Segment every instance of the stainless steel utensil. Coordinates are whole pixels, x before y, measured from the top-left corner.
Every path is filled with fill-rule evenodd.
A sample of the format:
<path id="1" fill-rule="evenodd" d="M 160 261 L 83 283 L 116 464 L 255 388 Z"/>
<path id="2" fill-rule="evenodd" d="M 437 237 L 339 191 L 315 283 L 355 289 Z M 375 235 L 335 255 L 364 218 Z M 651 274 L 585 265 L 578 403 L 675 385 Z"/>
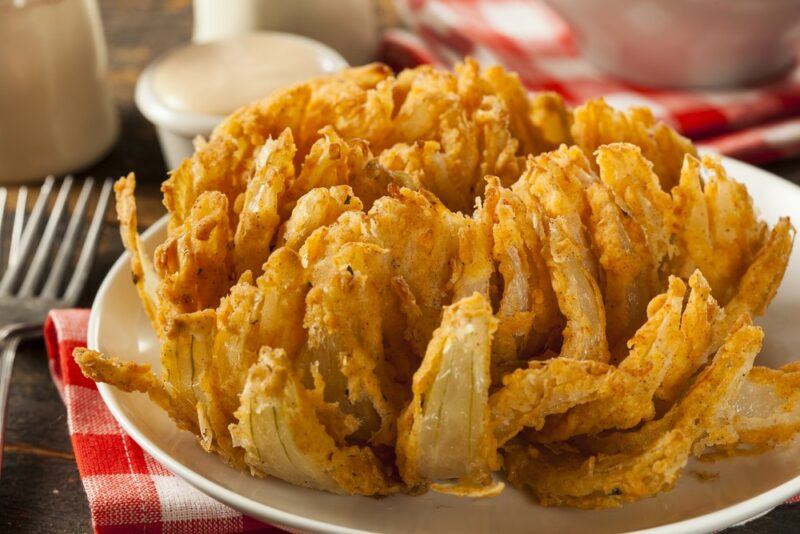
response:
<path id="1" fill-rule="evenodd" d="M 0 252 L 4 239 L 9 241 L 8 254 L 0 257 L 0 362 L 0 471 L 2 467 L 2 451 L 8 391 L 16 349 L 22 338 L 40 334 L 44 320 L 50 310 L 74 306 L 85 286 L 96 251 L 112 190 L 112 181 L 108 179 L 103 182 L 87 231 L 83 231 L 88 218 L 91 195 L 95 182 L 91 177 L 84 181 L 74 207 L 65 228 L 63 223 L 68 211 L 70 193 L 74 180 L 70 176 L 62 180 L 51 208 L 48 204 L 56 186 L 56 180 L 51 176 L 46 179 L 26 222 L 27 189 L 22 188 L 19 193 L 13 224 L 10 231 L 6 231 L 5 215 L 8 204 L 8 192 L 0 187 Z"/>

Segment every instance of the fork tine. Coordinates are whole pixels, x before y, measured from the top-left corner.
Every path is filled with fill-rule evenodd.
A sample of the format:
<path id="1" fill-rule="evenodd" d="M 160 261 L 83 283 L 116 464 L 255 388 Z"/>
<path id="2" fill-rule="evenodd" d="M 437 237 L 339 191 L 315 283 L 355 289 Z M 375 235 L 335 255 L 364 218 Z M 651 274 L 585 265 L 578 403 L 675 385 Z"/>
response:
<path id="1" fill-rule="evenodd" d="M 14 221 L 12 229 L 11 242 L 9 248 L 8 265 L 12 263 L 17 255 L 22 233 L 25 223 L 25 218 L 27 205 L 28 187 L 22 186 L 18 192 L 15 213 Z"/>
<path id="2" fill-rule="evenodd" d="M 4 265 L 4 247 L 5 241 L 3 232 L 5 225 L 5 213 L 8 194 L 7 190 L 4 188 L 0 188 L 0 271 L 1 273 Z"/>
<path id="3" fill-rule="evenodd" d="M 53 187 L 54 181 L 53 176 L 48 176 L 44 183 L 30 216 L 29 221 L 22 234 L 18 251 L 12 260 L 0 283 L 0 296 L 8 296 L 20 277 L 25 260 L 31 252 L 34 243 L 43 222 L 48 200 Z"/>
<path id="4" fill-rule="evenodd" d="M 73 181 L 72 176 L 68 176 L 63 180 L 48 220 L 26 275 L 17 294 L 20 297 L 29 297 L 33 295 L 48 260 L 51 256 L 56 234 L 69 199 L 69 195 Z"/>
<path id="5" fill-rule="evenodd" d="M 73 254 L 78 237 L 85 221 L 85 216 L 90 196 L 94 183 L 93 178 L 87 178 L 84 182 L 74 209 L 50 272 L 41 293 L 41 297 L 54 299 L 57 297 L 69 260 Z"/>
<path id="6" fill-rule="evenodd" d="M 83 289 L 89 274 L 99 240 L 106 211 L 108 207 L 113 185 L 113 181 L 108 177 L 104 182 L 99 196 L 94 215 L 86 235 L 83 247 L 74 272 L 63 297 L 64 303 L 68 306 L 74 305 Z"/>

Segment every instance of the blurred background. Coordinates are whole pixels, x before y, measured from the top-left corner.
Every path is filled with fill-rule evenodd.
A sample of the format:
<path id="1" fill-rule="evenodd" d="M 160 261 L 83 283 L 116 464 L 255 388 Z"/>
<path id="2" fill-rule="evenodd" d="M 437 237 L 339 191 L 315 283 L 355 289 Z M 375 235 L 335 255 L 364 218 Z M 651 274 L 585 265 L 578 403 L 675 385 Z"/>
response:
<path id="1" fill-rule="evenodd" d="M 249 32 L 282 32 L 304 36 L 323 44 L 328 53 L 353 65 L 380 59 L 397 69 L 426 63 L 447 67 L 469 54 L 485 65 L 499 63 L 518 73 L 529 90 L 556 90 L 573 106 L 602 95 L 613 106 L 647 105 L 661 118 L 706 148 L 759 164 L 777 164 L 778 173 L 787 173 L 782 163 L 800 154 L 800 69 L 796 68 L 800 30 L 800 1 L 716 0 L 611 0 L 603 3 L 584 0 L 271 0 L 0 0 L 0 39 L 15 46 L 0 46 L 0 135 L 0 182 L 40 181 L 47 174 L 84 170 L 112 177 L 131 169 L 147 182 L 161 181 L 166 171 L 191 152 L 191 139 L 198 134 L 206 136 L 223 114 L 188 108 L 179 101 L 204 73 L 182 80 L 179 59 L 192 53 L 197 65 L 210 64 L 222 54 L 209 41 L 228 43 Z M 260 48 L 235 44 L 254 58 L 265 56 L 254 94 L 267 94 L 276 83 L 269 80 L 315 73 L 314 67 L 283 77 L 284 62 L 270 55 L 269 41 Z M 232 84 L 248 73 L 223 64 L 207 70 L 207 85 L 222 72 Z M 170 95 L 157 80 L 171 74 Z M 139 79 L 148 66 L 153 76 Z M 331 70 L 319 60 L 318 72 Z"/>

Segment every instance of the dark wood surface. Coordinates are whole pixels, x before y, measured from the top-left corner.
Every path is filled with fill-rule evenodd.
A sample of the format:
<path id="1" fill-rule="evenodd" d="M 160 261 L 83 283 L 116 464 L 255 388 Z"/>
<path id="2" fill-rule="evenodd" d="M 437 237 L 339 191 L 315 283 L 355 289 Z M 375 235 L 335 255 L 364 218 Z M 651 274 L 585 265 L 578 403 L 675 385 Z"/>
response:
<path id="1" fill-rule="evenodd" d="M 74 460 L 67 430 L 65 409 L 51 380 L 42 342 L 34 341 L 25 345 L 18 355 L 11 383 L 2 476 L 0 480 L 0 532 L 62 533 L 91 532 L 90 512 Z M 100 4 L 109 50 L 110 71 L 109 82 L 120 112 L 121 126 L 120 138 L 110 153 L 100 162 L 79 175 L 113 178 L 134 170 L 137 175 L 137 196 L 140 202 L 142 226 L 148 226 L 164 213 L 160 200 L 159 185 L 167 174 L 154 129 L 138 112 L 133 102 L 133 93 L 136 80 L 143 67 L 158 54 L 188 40 L 191 34 L 191 0 L 101 0 Z M 123 250 L 110 213 L 101 244 L 100 255 L 95 263 L 89 284 L 82 297 L 81 305 L 88 307 L 105 273 Z"/>
<path id="2" fill-rule="evenodd" d="M 51 381 L 42 343 L 35 341 L 26 344 L 18 356 L 11 384 L 3 473 L 0 483 L 0 532 L 91 532 L 91 521 L 85 495 L 75 464 L 67 431 L 65 409 Z M 163 213 L 158 188 L 166 173 L 154 129 L 138 112 L 133 103 L 133 88 L 139 72 L 154 56 L 189 39 L 191 31 L 191 9 L 189 0 L 100 0 L 111 67 L 109 79 L 120 113 L 122 125 L 120 138 L 112 152 L 96 165 L 80 175 L 117 176 L 133 170 L 137 176 L 142 225 L 149 225 Z M 761 518 L 725 532 L 747 533 L 792 532 L 800 530 L 800 505 L 783 505 Z M 82 298 L 82 305 L 88 306 L 104 274 L 122 250 L 116 229 L 109 218 L 104 234 L 99 258 L 94 267 L 90 283 Z M 800 184 L 800 158 L 767 166 L 768 170 Z"/>

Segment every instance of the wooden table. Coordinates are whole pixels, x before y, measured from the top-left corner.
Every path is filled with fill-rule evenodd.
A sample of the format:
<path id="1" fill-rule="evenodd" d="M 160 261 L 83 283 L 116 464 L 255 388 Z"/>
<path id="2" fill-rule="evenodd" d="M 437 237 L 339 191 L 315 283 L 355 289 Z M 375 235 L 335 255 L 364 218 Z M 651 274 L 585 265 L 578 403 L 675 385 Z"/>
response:
<path id="1" fill-rule="evenodd" d="M 91 530 L 89 511 L 68 438 L 64 407 L 50 379 L 46 358 L 41 342 L 31 342 L 24 347 L 17 360 L 12 381 L 2 480 L 0 484 L 0 532 L 86 532 Z M 107 157 L 81 175 L 118 176 L 132 170 L 137 173 L 140 223 L 147 227 L 164 213 L 160 200 L 159 185 L 166 173 L 154 129 L 138 112 L 133 103 L 133 89 L 139 72 L 156 55 L 187 40 L 191 32 L 191 8 L 189 0 L 103 0 L 101 6 L 111 65 L 110 81 L 121 114 L 122 128 L 119 142 Z M 123 249 L 110 215 L 103 236 L 100 254 L 81 304 L 88 307 L 104 275 Z M 800 530 L 800 505 L 785 505 L 743 527 L 733 528 L 730 532 L 753 533 Z M 770 171 L 800 184 L 800 159 L 767 166 Z"/>

